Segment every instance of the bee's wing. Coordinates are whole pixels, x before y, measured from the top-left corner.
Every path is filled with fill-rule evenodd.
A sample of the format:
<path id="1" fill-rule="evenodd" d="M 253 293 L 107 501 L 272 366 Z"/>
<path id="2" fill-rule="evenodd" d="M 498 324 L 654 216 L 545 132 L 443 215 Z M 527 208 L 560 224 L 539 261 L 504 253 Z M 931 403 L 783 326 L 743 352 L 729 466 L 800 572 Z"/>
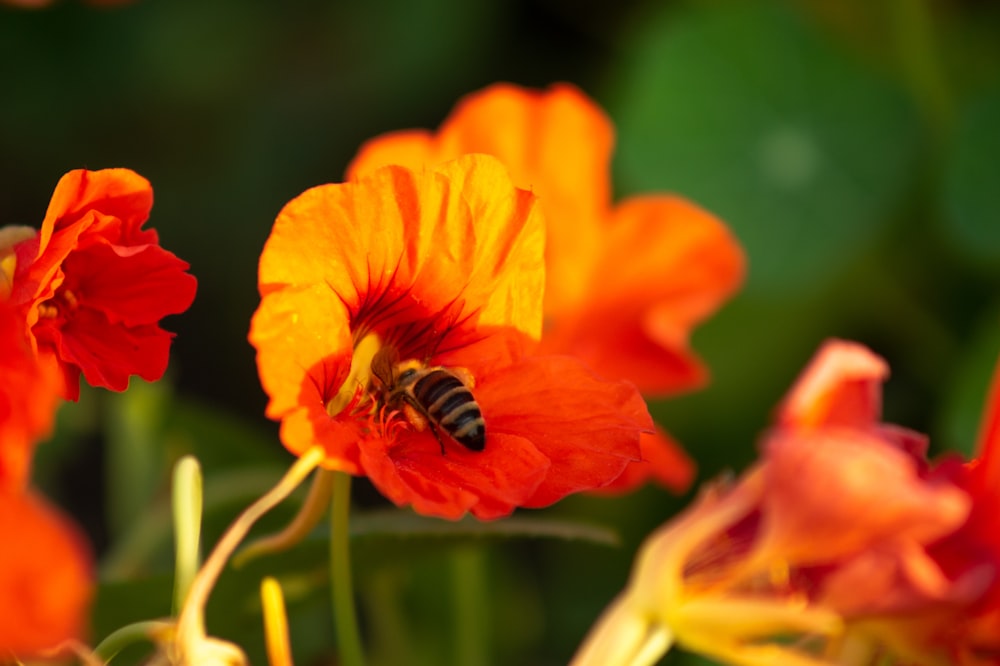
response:
<path id="1" fill-rule="evenodd" d="M 398 352 L 392 345 L 387 345 L 380 348 L 371 361 L 371 374 L 381 383 L 384 388 L 390 388 L 394 386 L 395 382 L 395 369 L 399 361 Z"/>

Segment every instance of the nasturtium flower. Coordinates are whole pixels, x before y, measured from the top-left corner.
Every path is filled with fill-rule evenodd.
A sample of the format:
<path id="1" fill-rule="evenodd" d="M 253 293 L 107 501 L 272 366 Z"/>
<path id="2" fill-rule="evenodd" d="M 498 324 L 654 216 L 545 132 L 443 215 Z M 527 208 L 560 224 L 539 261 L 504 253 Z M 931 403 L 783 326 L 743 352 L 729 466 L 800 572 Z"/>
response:
<path id="1" fill-rule="evenodd" d="M 976 505 L 996 498 L 995 486 L 980 498 L 954 479 L 961 476 L 952 465 L 933 467 L 925 457 L 926 439 L 912 431 L 880 422 L 880 384 L 888 374 L 886 362 L 860 345 L 832 340 L 821 350 L 778 410 L 775 426 L 763 437 L 760 461 L 735 481 L 708 487 L 693 507 L 652 535 L 639 551 L 630 583 L 601 619 L 573 662 L 575 666 L 653 664 L 673 643 L 728 664 L 865 665 L 900 663 L 919 665 L 997 663 L 996 590 L 1000 574 L 994 505 Z M 994 460 L 988 457 L 970 471 L 992 468 Z"/>
<path id="2" fill-rule="evenodd" d="M 41 656 L 68 640 L 80 638 L 85 626 L 86 611 L 92 594 L 93 578 L 91 557 L 85 540 L 74 525 L 29 488 L 30 463 L 34 445 L 51 432 L 61 384 L 58 368 L 38 362 L 29 344 L 20 312 L 7 301 L 0 299 L 0 421 L 0 531 L 5 543 L 0 555 L 0 660 L 12 655 L 25 659 Z"/>
<path id="3" fill-rule="evenodd" d="M 97 171 L 76 170 L 68 173 L 58 182 L 39 232 L 12 246 L 16 264 L 9 286 L 9 302 L 23 310 L 29 338 L 42 362 L 57 361 L 64 376 L 63 397 L 78 399 L 80 373 L 93 386 L 124 390 L 131 374 L 153 382 L 165 373 L 172 334 L 159 327 L 161 318 L 187 310 L 195 295 L 196 279 L 186 272 L 188 264 L 160 246 L 156 230 L 142 228 L 152 207 L 152 190 L 148 181 L 126 168 Z"/>
<path id="4" fill-rule="evenodd" d="M 462 100 L 436 133 L 420 130 L 393 132 L 366 143 L 347 170 L 352 178 L 388 163 L 411 167 L 442 162 L 470 152 L 496 155 L 510 171 L 516 186 L 534 191 L 546 216 L 546 266 L 544 352 L 571 354 L 583 360 L 601 376 L 632 381 L 648 397 L 663 397 L 702 386 L 708 373 L 689 345 L 691 329 L 715 311 L 740 285 L 744 271 L 743 252 L 727 228 L 712 215 L 679 196 L 654 194 L 631 197 L 613 206 L 611 192 L 610 162 L 614 129 L 604 113 L 579 90 L 562 83 L 542 92 L 499 83 Z M 630 490 L 651 477 L 671 489 L 684 490 L 693 478 L 694 466 L 675 442 L 659 430 L 642 438 L 642 459 L 606 489 Z"/>
<path id="5" fill-rule="evenodd" d="M 0 654 L 6 659 L 10 654 L 22 659 L 40 658 L 62 649 L 67 641 L 82 639 L 87 627 L 87 613 L 93 593 L 94 575 L 92 557 L 85 537 L 71 521 L 31 490 L 7 488 L 0 482 L 0 534 L 4 535 L 5 546 L 0 551 Z"/>
<path id="6" fill-rule="evenodd" d="M 508 515 L 515 507 L 544 507 L 570 493 L 601 487 L 618 477 L 629 462 L 638 458 L 640 433 L 653 427 L 640 395 L 628 382 L 602 380 L 576 358 L 536 354 L 542 322 L 544 224 L 532 193 L 515 187 L 502 164 L 490 156 L 473 155 L 432 167 L 384 167 L 346 183 L 318 186 L 293 199 L 280 213 L 261 256 L 259 276 L 261 303 L 253 318 L 250 339 L 256 349 L 259 374 L 270 399 L 266 414 L 281 421 L 281 439 L 297 455 L 317 443 L 326 449 L 325 467 L 368 477 L 387 498 L 425 514 L 456 518 L 467 512 L 486 519 Z M 401 360 L 463 373 L 486 424 L 485 450 L 468 450 L 431 423 L 421 424 L 403 409 L 380 409 L 378 385 L 371 380 L 372 361 L 388 350 Z"/>

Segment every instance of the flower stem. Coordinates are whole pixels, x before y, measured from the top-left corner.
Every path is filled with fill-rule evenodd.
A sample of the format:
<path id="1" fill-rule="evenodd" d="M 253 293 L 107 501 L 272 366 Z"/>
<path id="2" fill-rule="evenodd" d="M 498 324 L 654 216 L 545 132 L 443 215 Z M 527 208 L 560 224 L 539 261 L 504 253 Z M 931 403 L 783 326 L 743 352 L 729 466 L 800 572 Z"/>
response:
<path id="1" fill-rule="evenodd" d="M 145 621 L 130 624 L 115 631 L 109 635 L 94 648 L 93 653 L 103 663 L 109 662 L 123 649 L 134 643 L 141 641 L 157 642 L 161 636 L 172 630 L 173 624 L 167 621 L 159 620 Z"/>
<path id="2" fill-rule="evenodd" d="M 175 546 L 174 613 L 180 612 L 200 565 L 200 535 L 203 501 L 201 469 L 198 462 L 193 456 L 185 456 L 175 465 L 173 475 L 172 498 Z"/>
<path id="3" fill-rule="evenodd" d="M 315 475 L 308 496 L 293 520 L 280 532 L 263 537 L 247 545 L 234 556 L 232 562 L 234 567 L 238 568 L 259 556 L 283 551 L 301 542 L 324 517 L 330 502 L 333 472 L 319 468 Z"/>
<path id="4" fill-rule="evenodd" d="M 224 567 L 235 549 L 242 541 L 254 523 L 264 514 L 284 499 L 301 484 L 323 458 L 322 447 L 313 447 L 301 456 L 275 486 L 241 513 L 222 536 L 192 582 L 177 621 L 176 640 L 182 655 L 193 655 L 197 653 L 197 647 L 205 640 L 204 623 L 204 608 L 209 595 Z"/>
<path id="5" fill-rule="evenodd" d="M 464 666 L 489 666 L 489 621 L 487 608 L 486 571 L 486 558 L 482 548 L 474 545 L 459 547 L 452 554 L 451 563 L 454 612 L 454 641 L 455 663 Z"/>
<path id="6" fill-rule="evenodd" d="M 340 663 L 344 666 L 364 666 L 365 662 L 358 627 L 351 574 L 349 523 L 351 476 L 343 472 L 337 472 L 334 476 L 331 516 L 331 542 L 330 546 L 332 598 L 335 628 L 340 654 Z"/>

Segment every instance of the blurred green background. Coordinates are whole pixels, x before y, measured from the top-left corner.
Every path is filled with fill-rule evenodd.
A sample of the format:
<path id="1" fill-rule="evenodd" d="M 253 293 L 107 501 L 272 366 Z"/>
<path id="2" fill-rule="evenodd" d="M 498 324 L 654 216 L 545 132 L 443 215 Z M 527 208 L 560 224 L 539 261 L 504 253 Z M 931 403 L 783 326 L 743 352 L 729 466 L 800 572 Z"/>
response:
<path id="1" fill-rule="evenodd" d="M 86 527 L 101 558 L 103 579 L 94 619 L 94 642 L 122 624 L 170 613 L 169 469 L 180 454 L 194 452 L 206 470 L 207 544 L 290 463 L 267 420 L 246 332 L 256 302 L 256 260 L 278 210 L 311 185 L 338 180 L 361 141 L 391 129 L 437 126 L 460 97 L 501 79 L 539 88 L 557 80 L 574 82 L 607 109 L 619 131 L 614 165 L 617 196 L 664 189 L 684 194 L 728 221 L 747 249 L 751 270 L 744 291 L 693 337 L 715 376 L 709 389 L 652 407 L 655 414 L 698 460 L 701 480 L 748 465 L 773 407 L 823 339 L 834 336 L 862 341 L 887 358 L 894 372 L 886 388 L 886 419 L 930 433 L 934 450 L 971 453 L 985 388 L 1000 345 L 1000 6 L 984 1 L 618 2 L 554 0 L 446 0 L 357 2 L 202 0 L 143 0 L 103 9 L 68 0 L 35 12 L 0 6 L 0 209 L 3 223 L 39 225 L 58 177 L 74 168 L 130 167 L 152 180 L 156 201 L 151 220 L 166 247 L 191 263 L 200 288 L 192 310 L 165 322 L 177 334 L 168 379 L 117 396 L 91 390 L 62 410 L 57 438 L 39 449 L 35 480 Z M 362 621 L 374 664 L 564 664 L 599 612 L 623 585 L 638 542 L 688 501 L 651 487 L 623 499 L 572 498 L 536 516 L 610 527 L 621 539 L 609 547 L 604 531 L 571 530 L 570 538 L 529 538 L 516 530 L 451 530 L 356 519 L 355 554 Z M 297 664 L 335 664 L 322 533 L 301 548 L 225 574 L 209 608 L 208 630 L 244 644 L 255 663 L 263 663 L 256 585 L 263 574 L 279 574 L 287 590 Z M 455 589 L 468 591 L 481 583 L 480 616 L 456 615 Z M 356 505 L 373 512 L 386 506 L 374 490 L 356 482 Z M 294 510 L 283 506 L 260 530 L 279 526 Z M 695 664 L 699 659 L 676 652 L 663 663 Z M 146 651 L 133 647 L 119 662 L 136 663 Z"/>

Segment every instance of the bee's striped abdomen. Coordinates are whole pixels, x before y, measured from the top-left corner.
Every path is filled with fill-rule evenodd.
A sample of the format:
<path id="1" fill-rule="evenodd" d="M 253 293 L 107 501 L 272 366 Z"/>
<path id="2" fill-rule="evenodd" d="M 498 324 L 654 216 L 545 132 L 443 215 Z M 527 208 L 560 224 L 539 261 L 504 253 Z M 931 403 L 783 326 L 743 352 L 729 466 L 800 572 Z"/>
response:
<path id="1" fill-rule="evenodd" d="M 473 451 L 482 451 L 485 446 L 485 423 L 480 409 L 472 393 L 456 376 L 444 369 L 438 368 L 429 371 L 417 380 L 413 386 L 413 396 L 419 404 L 425 408 L 429 418 L 459 443 Z"/>

